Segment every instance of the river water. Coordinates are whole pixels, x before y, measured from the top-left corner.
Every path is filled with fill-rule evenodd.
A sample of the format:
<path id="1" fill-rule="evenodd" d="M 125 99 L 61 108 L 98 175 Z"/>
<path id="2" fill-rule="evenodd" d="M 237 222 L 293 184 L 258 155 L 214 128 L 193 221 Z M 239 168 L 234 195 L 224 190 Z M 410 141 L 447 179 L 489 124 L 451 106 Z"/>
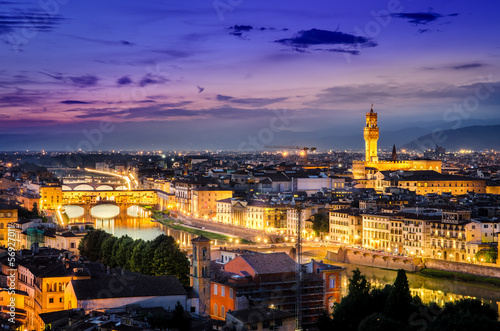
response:
<path id="1" fill-rule="evenodd" d="M 66 213 L 72 222 L 92 225 L 97 229 L 101 229 L 118 237 L 127 235 L 134 239 L 152 240 L 162 233 L 173 236 L 182 248 L 190 247 L 190 242 L 196 235 L 173 229 L 159 223 L 151 221 L 150 212 L 138 206 L 132 206 L 125 211 L 114 205 L 98 205 L 92 209 L 90 214 L 84 214 L 83 208 L 76 206 L 65 206 Z M 410 289 L 413 295 L 418 295 L 424 303 L 435 302 L 441 305 L 447 302 L 458 300 L 462 298 L 478 298 L 498 310 L 500 306 L 500 288 L 486 284 L 471 283 L 442 279 L 429 278 L 418 275 L 407 273 Z M 374 286 L 381 287 L 393 283 L 397 275 L 397 271 L 335 262 L 329 262 L 336 265 L 340 265 L 346 268 L 348 277 L 352 275 L 351 271 L 358 267 Z M 344 277 L 344 289 L 347 289 L 347 277 Z"/>

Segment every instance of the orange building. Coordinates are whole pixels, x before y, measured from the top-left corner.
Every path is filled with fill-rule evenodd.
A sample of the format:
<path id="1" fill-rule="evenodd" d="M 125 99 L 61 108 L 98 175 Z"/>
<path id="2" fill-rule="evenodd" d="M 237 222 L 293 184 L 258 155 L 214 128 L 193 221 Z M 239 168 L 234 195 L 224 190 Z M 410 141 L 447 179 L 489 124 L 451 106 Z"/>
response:
<path id="1" fill-rule="evenodd" d="M 297 266 L 294 260 L 285 253 L 250 253 L 237 256 L 225 264 L 212 262 L 211 266 L 212 274 L 210 292 L 211 318 L 223 320 L 229 310 L 234 311 L 256 307 L 272 307 L 290 313 L 295 313 L 296 301 L 296 270 Z M 318 262 L 312 262 L 306 265 L 302 275 L 301 290 L 300 294 L 302 323 L 304 327 L 312 326 L 322 312 L 335 302 L 339 302 L 341 294 L 341 274 L 344 268 L 325 264 Z"/>
<path id="2" fill-rule="evenodd" d="M 318 274 L 323 278 L 325 285 L 325 293 L 324 308 L 328 313 L 332 313 L 334 304 L 340 302 L 342 297 L 342 281 L 345 276 L 345 268 L 316 261 L 313 259 L 310 260 L 312 261 L 305 265 L 307 273 Z"/>

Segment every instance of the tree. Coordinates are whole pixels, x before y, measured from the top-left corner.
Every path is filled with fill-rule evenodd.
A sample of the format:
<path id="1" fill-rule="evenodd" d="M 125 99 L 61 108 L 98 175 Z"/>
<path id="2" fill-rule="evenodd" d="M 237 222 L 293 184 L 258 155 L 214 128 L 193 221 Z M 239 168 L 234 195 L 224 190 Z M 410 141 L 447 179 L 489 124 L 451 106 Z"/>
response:
<path id="1" fill-rule="evenodd" d="M 87 258 L 92 261 L 97 261 L 100 256 L 101 246 L 104 240 L 112 236 L 103 230 L 91 230 L 83 237 L 79 244 L 79 254 L 82 256 Z"/>
<path id="2" fill-rule="evenodd" d="M 131 271 L 136 272 L 143 273 L 143 267 L 147 262 L 148 261 L 143 259 L 143 252 L 146 248 L 146 243 L 144 240 L 140 239 L 133 242 L 135 243 L 132 246 L 132 253 L 129 266 Z"/>
<path id="3" fill-rule="evenodd" d="M 34 216 L 38 216 L 39 214 L 38 210 L 38 206 L 37 202 L 34 202 L 33 206 L 32 211 L 31 211 Z"/>
<path id="4" fill-rule="evenodd" d="M 345 330 L 355 330 L 358 328 L 360 321 L 372 313 L 376 312 L 370 294 L 371 285 L 367 280 L 365 276 L 361 274 L 360 270 L 357 268 L 352 271 L 352 276 L 349 280 L 348 291 L 348 295 L 342 299 L 342 301 L 334 306 L 334 310 L 332 316 L 332 329 Z"/>
<path id="5" fill-rule="evenodd" d="M 406 273 L 403 269 L 399 269 L 397 275 L 396 279 L 388 297 L 385 306 L 384 311 L 385 315 L 399 321 L 407 321 L 412 311 L 412 298 L 407 278 Z"/>
<path id="6" fill-rule="evenodd" d="M 180 282 L 186 285 L 190 282 L 187 275 L 189 274 L 189 262 L 186 256 L 179 249 L 175 241 L 169 240 L 165 240 L 155 249 L 152 264 L 153 270 L 153 275 L 157 276 L 164 275 L 174 275 L 178 278 Z"/>
<path id="7" fill-rule="evenodd" d="M 497 251 L 496 247 L 490 247 L 489 249 L 485 249 L 478 251 L 475 255 L 476 260 L 479 261 L 489 263 L 495 263 L 497 259 Z"/>
<path id="8" fill-rule="evenodd" d="M 462 299 L 458 301 L 446 303 L 442 311 L 437 314 L 437 318 L 430 323 L 429 330 L 435 331 L 450 330 L 500 330 L 500 322 L 498 322 L 498 312 L 487 305 L 476 299 Z"/>
<path id="9" fill-rule="evenodd" d="M 348 291 L 349 289 L 348 295 L 350 296 L 361 297 L 365 296 L 369 293 L 371 288 L 371 284 L 367 281 L 366 276 L 362 275 L 360 270 L 357 267 L 356 269 L 351 271 L 353 275 L 349 280 Z"/>
<path id="10" fill-rule="evenodd" d="M 113 253 L 113 248 L 115 244 L 118 239 L 117 237 L 111 236 L 104 241 L 101 247 L 100 258 L 101 262 L 105 265 L 108 266 L 113 267 L 113 263 L 112 259 Z"/>
<path id="11" fill-rule="evenodd" d="M 391 331 L 408 330 L 403 324 L 380 313 L 375 313 L 370 315 L 361 321 L 357 330 L 360 331 L 384 331 L 391 330 Z"/>
<path id="12" fill-rule="evenodd" d="M 117 253 L 116 252 L 115 260 L 116 264 L 122 268 L 130 270 L 130 262 L 132 254 L 132 247 L 134 243 L 134 240 L 130 237 L 126 235 L 120 238 L 120 242 Z"/>
<path id="13" fill-rule="evenodd" d="M 317 213 L 313 215 L 313 224 L 312 228 L 318 236 L 320 232 L 329 232 L 329 217 L 327 213 Z"/>
<path id="14" fill-rule="evenodd" d="M 181 331 L 188 330 L 190 330 L 190 320 L 187 318 L 185 316 L 183 307 L 179 301 L 178 300 L 174 309 L 172 318 L 171 323 L 170 323 L 173 328 L 177 328 Z"/>

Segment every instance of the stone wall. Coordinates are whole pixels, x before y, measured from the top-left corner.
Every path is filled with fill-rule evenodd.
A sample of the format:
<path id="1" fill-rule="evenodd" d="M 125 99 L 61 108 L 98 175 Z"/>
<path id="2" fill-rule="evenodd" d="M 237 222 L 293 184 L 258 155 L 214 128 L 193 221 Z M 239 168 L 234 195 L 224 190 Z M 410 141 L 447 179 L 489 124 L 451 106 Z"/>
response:
<path id="1" fill-rule="evenodd" d="M 349 248 L 342 247 L 336 252 L 328 251 L 326 258 L 332 261 L 389 269 L 397 270 L 398 269 L 403 269 L 407 271 L 415 272 L 425 268 L 455 272 L 474 275 L 478 276 L 500 278 L 500 267 L 496 265 L 489 266 L 485 265 L 456 262 L 429 258 L 413 258 L 398 256 L 394 256 Z"/>
<path id="2" fill-rule="evenodd" d="M 426 268 L 448 271 L 468 274 L 480 276 L 489 277 L 500 278 L 500 268 L 495 266 L 496 265 L 488 266 L 475 264 L 455 262 L 428 258 L 424 258 L 423 262 Z"/>
<path id="3" fill-rule="evenodd" d="M 328 252 L 327 257 L 328 259 L 333 261 L 374 267 L 397 270 L 402 269 L 412 272 L 416 272 L 422 268 L 422 266 L 417 259 L 415 262 L 412 258 L 398 256 L 394 256 L 372 252 L 358 250 L 349 248 L 342 247 L 336 252 Z"/>

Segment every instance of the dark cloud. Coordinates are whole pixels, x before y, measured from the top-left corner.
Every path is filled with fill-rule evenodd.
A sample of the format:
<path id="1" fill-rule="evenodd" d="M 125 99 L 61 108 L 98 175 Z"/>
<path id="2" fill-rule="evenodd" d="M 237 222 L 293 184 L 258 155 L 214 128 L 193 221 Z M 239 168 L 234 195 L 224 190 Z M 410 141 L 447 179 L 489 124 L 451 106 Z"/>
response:
<path id="1" fill-rule="evenodd" d="M 167 103 L 150 105 L 143 107 L 137 107 L 126 109 L 113 108 L 93 109 L 83 109 L 79 108 L 75 109 L 67 110 L 67 112 L 82 112 L 74 117 L 81 119 L 89 119 L 106 117 L 119 118 L 123 120 L 148 121 L 148 120 L 159 121 L 171 120 L 177 118 L 196 118 L 200 119 L 215 118 L 235 119 L 243 121 L 256 118 L 272 116 L 274 111 L 266 108 L 236 108 L 228 106 L 206 109 L 186 109 L 181 107 L 190 103 L 189 101 L 175 103 Z M 180 107 L 175 107 L 177 105 Z"/>
<path id="2" fill-rule="evenodd" d="M 30 31 L 43 32 L 49 32 L 54 30 L 56 26 L 66 20 L 60 15 L 50 15 L 40 10 L 21 10 L 11 9 L 10 11 L 6 10 L 0 13 L 0 35 L 13 33 L 14 35 L 18 30 L 25 29 Z"/>
<path id="3" fill-rule="evenodd" d="M 59 73 L 53 74 L 42 72 L 41 73 L 50 77 L 57 80 L 61 81 L 65 83 L 70 83 L 79 87 L 91 87 L 97 85 L 97 84 L 100 79 L 100 78 L 94 75 L 89 75 L 91 74 L 81 76 L 77 76 L 67 77 Z"/>
<path id="4" fill-rule="evenodd" d="M 142 78 L 139 83 L 139 86 L 144 87 L 148 85 L 161 84 L 169 81 L 168 79 L 162 76 L 158 75 L 147 74 L 147 75 Z"/>
<path id="5" fill-rule="evenodd" d="M 406 19 L 411 23 L 417 25 L 424 25 L 437 20 L 445 16 L 454 17 L 458 16 L 458 13 L 448 14 L 450 15 L 443 15 L 438 13 L 426 12 L 428 13 L 420 12 L 413 13 L 396 13 L 392 14 L 392 17 Z M 427 29 L 422 29 L 423 32 L 427 32 Z"/>
<path id="6" fill-rule="evenodd" d="M 238 104 L 246 105 L 252 107 L 261 107 L 286 100 L 288 99 L 286 98 L 236 98 L 229 96 L 222 95 L 218 94 L 216 97 L 217 102 L 218 101 L 227 102 Z"/>
<path id="7" fill-rule="evenodd" d="M 253 26 L 247 25 L 235 25 L 230 27 L 226 29 L 229 31 L 229 34 L 239 37 L 241 37 L 244 39 L 249 32 L 254 31 L 277 31 L 278 29 L 277 29 L 273 27 L 266 27 L 254 28 Z M 279 29 L 281 31 L 288 31 L 288 28 L 282 28 L 284 29 Z"/>
<path id="8" fill-rule="evenodd" d="M 35 105 L 39 103 L 44 100 L 47 96 L 47 92 L 45 91 L 27 90 L 19 88 L 16 88 L 15 91 L 10 92 L 0 95 L 0 106 L 9 107 L 24 107 L 28 105 Z"/>
<path id="9" fill-rule="evenodd" d="M 66 104 L 92 104 L 92 102 L 81 101 L 77 100 L 64 100 L 66 101 L 62 101 L 59 103 Z"/>
<path id="10" fill-rule="evenodd" d="M 124 76 L 122 77 L 117 80 L 117 84 L 122 86 L 124 85 L 128 85 L 132 83 L 132 81 L 128 76 Z"/>
<path id="11" fill-rule="evenodd" d="M 67 35 L 69 36 L 76 39 L 84 41 L 91 42 L 104 45 L 117 46 L 135 46 L 135 44 L 126 40 L 121 40 L 115 41 L 117 40 L 111 40 L 97 39 L 85 37 L 74 35 Z"/>
<path id="12" fill-rule="evenodd" d="M 418 33 L 423 34 L 424 33 L 431 32 L 431 30 L 429 29 L 420 29 L 419 28 Z"/>
<path id="13" fill-rule="evenodd" d="M 331 49 L 318 49 L 322 51 L 339 52 L 350 53 L 355 55 L 359 54 L 359 48 L 364 47 L 373 47 L 378 45 L 371 39 L 366 37 L 357 36 L 337 31 L 332 31 L 316 29 L 309 30 L 303 30 L 298 32 L 294 37 L 285 39 L 275 40 L 275 42 L 284 45 L 291 47 L 294 50 L 302 52 L 307 48 L 314 45 L 333 45 L 342 46 Z"/>
<path id="14" fill-rule="evenodd" d="M 82 76 L 68 77 L 69 80 L 74 84 L 81 87 L 89 87 L 97 85 L 99 79 L 97 76 L 91 75 L 86 75 Z"/>
<path id="15" fill-rule="evenodd" d="M 218 94 L 216 97 L 217 100 L 220 101 L 227 101 L 233 99 L 233 97 L 229 96 L 222 95 Z"/>
<path id="16" fill-rule="evenodd" d="M 487 64 L 476 62 L 472 62 L 470 63 L 466 63 L 450 65 L 439 67 L 425 67 L 422 69 L 429 70 L 456 70 L 460 71 L 479 68 L 486 67 L 489 65 Z"/>
<path id="17" fill-rule="evenodd" d="M 159 53 L 167 56 L 173 58 L 185 58 L 189 57 L 193 55 L 193 53 L 188 52 L 180 50 L 170 49 L 156 49 L 152 51 L 155 53 Z"/>
<path id="18" fill-rule="evenodd" d="M 235 25 L 228 28 L 229 31 L 230 29 L 230 34 L 238 36 L 241 36 L 244 32 L 248 32 L 254 29 L 252 28 L 254 27 L 247 25 Z M 262 27 L 261 30 L 263 29 Z"/>
<path id="19" fill-rule="evenodd" d="M 485 66 L 485 64 L 479 63 L 466 63 L 468 64 L 463 64 L 449 67 L 455 70 L 459 70 L 472 69 L 483 67 Z"/>

